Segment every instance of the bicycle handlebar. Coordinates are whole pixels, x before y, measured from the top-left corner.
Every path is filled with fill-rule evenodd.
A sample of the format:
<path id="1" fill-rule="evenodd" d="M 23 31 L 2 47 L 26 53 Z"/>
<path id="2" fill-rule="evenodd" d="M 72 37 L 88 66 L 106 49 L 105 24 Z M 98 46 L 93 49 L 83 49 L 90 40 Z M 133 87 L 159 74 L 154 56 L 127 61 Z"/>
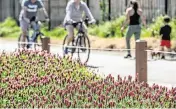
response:
<path id="1" fill-rule="evenodd" d="M 70 25 L 77 24 L 81 24 L 86 21 L 81 21 L 83 20 L 79 21 L 69 21 L 65 24 Z M 93 24 L 95 22 L 89 21 L 88 20 L 88 24 Z"/>
<path id="2" fill-rule="evenodd" d="M 40 22 L 45 23 L 50 21 L 48 20 L 37 20 L 33 22 L 37 23 Z"/>

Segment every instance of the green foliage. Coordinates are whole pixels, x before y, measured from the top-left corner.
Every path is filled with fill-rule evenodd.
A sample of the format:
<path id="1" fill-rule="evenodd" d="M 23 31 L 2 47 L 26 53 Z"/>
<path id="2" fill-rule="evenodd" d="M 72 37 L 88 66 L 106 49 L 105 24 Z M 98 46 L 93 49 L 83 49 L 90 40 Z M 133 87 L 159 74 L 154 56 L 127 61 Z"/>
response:
<path id="1" fill-rule="evenodd" d="M 8 18 L 3 22 L 0 23 L 0 29 L 1 27 L 0 32 L 0 37 L 18 37 L 21 32 L 20 27 L 17 25 L 15 20 L 9 17 L 10 18 Z M 45 25 L 41 27 L 41 32 L 43 32 L 46 36 L 51 37 L 61 38 L 65 36 L 66 34 L 66 33 L 65 29 L 61 27 L 57 27 L 53 29 L 50 31 L 48 29 L 46 25 Z"/>
<path id="2" fill-rule="evenodd" d="M 164 25 L 163 18 L 164 20 L 164 16 L 158 16 L 157 18 L 152 21 L 154 22 L 149 25 L 148 33 L 147 31 L 146 34 L 149 33 L 154 36 L 159 36 L 159 34 L 160 28 Z M 176 38 L 176 34 L 175 36 L 176 32 L 176 29 L 175 31 L 176 27 L 176 19 L 172 18 L 174 19 L 171 19 L 171 22 L 169 24 L 172 28 L 171 38 L 174 39 Z M 145 33 L 144 36 L 146 36 Z"/>
<path id="3" fill-rule="evenodd" d="M 90 35 L 106 38 L 117 37 L 122 37 L 121 28 L 121 26 L 125 19 L 125 16 L 121 16 L 117 18 L 116 19 L 111 21 L 103 22 L 101 24 L 97 25 L 90 26 L 88 29 Z M 0 23 L 0 37 L 17 37 L 20 33 L 20 27 L 18 27 L 15 20 L 11 18 L 7 18 L 4 22 Z M 160 27 L 164 25 L 163 21 L 163 17 L 165 16 L 159 16 L 156 18 L 154 18 L 152 23 L 148 25 L 148 28 L 146 28 L 142 27 L 142 30 L 141 37 L 148 37 L 159 36 L 159 33 Z M 41 27 L 41 31 L 47 36 L 49 37 L 62 38 L 67 34 L 66 30 L 62 27 L 59 26 L 49 31 L 46 25 L 45 25 Z M 172 39 L 176 39 L 176 19 L 173 18 L 169 24 L 171 25 L 172 29 L 171 37 Z M 124 33 L 122 34 L 125 34 L 125 30 Z"/>
<path id="4" fill-rule="evenodd" d="M 123 22 L 124 22 L 125 18 L 125 16 L 120 16 L 120 17 L 112 21 L 109 21 L 101 24 L 97 26 L 90 27 L 89 30 L 89 34 L 96 36 L 105 37 L 103 38 L 112 37 L 119 37 L 123 36 L 120 34 L 122 34 L 120 29 Z M 141 37 L 146 37 L 159 36 L 159 31 L 162 25 L 163 27 L 164 23 L 163 20 L 164 16 L 158 16 L 157 18 L 153 19 L 153 22 L 152 23 L 148 25 L 148 28 L 144 28 L 142 25 Z M 176 39 L 176 19 L 172 19 L 170 23 L 169 24 L 171 25 L 172 29 L 171 37 L 172 39 Z"/>
<path id="5" fill-rule="evenodd" d="M 108 21 L 104 23 L 99 25 L 99 26 L 90 27 L 89 30 L 89 34 L 93 35 L 107 38 L 108 37 L 120 37 L 121 35 L 121 31 L 120 31 L 122 23 L 124 22 L 125 18 L 125 16 L 122 16 L 112 21 Z"/>
<path id="6" fill-rule="evenodd" d="M 50 37 L 63 38 L 66 34 L 66 30 L 65 29 L 61 27 L 57 27 L 53 29 L 50 31 L 49 31 L 47 27 L 42 28 L 41 30 L 45 35 L 46 36 Z"/>
<path id="7" fill-rule="evenodd" d="M 171 38 L 174 39 L 176 39 L 176 19 L 172 19 L 172 22 L 170 24 L 172 28 Z"/>
<path id="8" fill-rule="evenodd" d="M 0 37 L 9 36 L 10 34 L 10 36 L 14 35 L 19 34 L 20 30 L 20 28 L 16 25 L 16 21 L 15 20 L 11 18 L 7 18 L 4 22 L 0 23 L 0 29 L 1 27 L 0 32 Z"/>

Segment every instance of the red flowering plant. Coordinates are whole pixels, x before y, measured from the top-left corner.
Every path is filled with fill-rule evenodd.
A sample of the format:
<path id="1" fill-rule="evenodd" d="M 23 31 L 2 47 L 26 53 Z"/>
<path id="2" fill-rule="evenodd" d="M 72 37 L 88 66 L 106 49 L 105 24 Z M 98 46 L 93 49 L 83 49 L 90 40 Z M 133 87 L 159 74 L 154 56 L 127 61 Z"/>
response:
<path id="1" fill-rule="evenodd" d="M 169 89 L 166 87 L 155 84 L 152 86 L 150 86 L 146 83 L 139 83 L 137 79 L 133 80 L 131 76 L 123 79 L 119 74 L 116 81 L 112 75 L 107 76 L 106 78 L 102 78 L 95 74 L 97 73 L 86 68 L 86 66 L 80 63 L 75 60 L 71 60 L 68 58 L 62 58 L 58 55 L 55 55 L 42 51 L 18 50 L 9 54 L 4 52 L 0 54 L 0 107 L 3 108 L 176 108 L 176 88 Z"/>

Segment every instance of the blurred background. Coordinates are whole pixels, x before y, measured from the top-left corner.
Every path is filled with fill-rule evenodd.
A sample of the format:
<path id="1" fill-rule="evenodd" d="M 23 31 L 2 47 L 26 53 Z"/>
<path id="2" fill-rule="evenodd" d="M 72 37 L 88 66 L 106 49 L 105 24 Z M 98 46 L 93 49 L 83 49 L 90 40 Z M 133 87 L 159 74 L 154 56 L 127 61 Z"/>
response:
<path id="1" fill-rule="evenodd" d="M 125 10 L 129 5 L 129 1 L 131 0 L 84 0 L 87 4 L 93 14 L 93 15 L 98 22 L 102 22 L 104 21 L 116 19 L 118 17 L 124 14 Z M 142 8 L 147 19 L 147 22 L 151 22 L 153 18 L 154 18 L 160 15 L 164 15 L 166 14 L 173 18 L 174 17 L 176 16 L 176 0 L 138 0 L 141 8 Z M 65 16 L 65 10 L 67 3 L 70 0 L 42 0 L 46 8 L 50 18 L 49 27 L 52 28 L 53 28 L 61 24 L 62 24 L 63 20 Z M 0 22 L 4 20 L 8 17 L 11 17 L 17 20 L 18 21 L 19 14 L 21 9 L 21 1 L 23 0 L 0 0 Z M 39 16 L 41 20 L 43 17 L 42 13 L 41 12 Z"/>

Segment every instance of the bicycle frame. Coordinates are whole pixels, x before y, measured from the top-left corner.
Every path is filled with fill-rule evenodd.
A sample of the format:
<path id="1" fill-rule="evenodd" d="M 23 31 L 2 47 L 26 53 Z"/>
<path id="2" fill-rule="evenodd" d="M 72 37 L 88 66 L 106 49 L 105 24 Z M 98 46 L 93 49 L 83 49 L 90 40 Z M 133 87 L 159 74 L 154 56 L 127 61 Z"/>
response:
<path id="1" fill-rule="evenodd" d="M 27 37 L 28 37 L 28 41 L 35 42 L 39 35 L 40 34 L 44 35 L 40 32 L 40 29 L 39 30 L 36 30 L 32 28 L 33 29 L 33 33 L 32 33 L 31 37 L 29 36 L 29 33 Z M 36 26 L 39 26 L 38 21 L 35 21 L 36 24 Z M 31 28 L 32 24 L 29 25 L 30 27 L 29 27 L 29 30 Z M 30 39 L 31 38 L 31 39 Z"/>
<path id="2" fill-rule="evenodd" d="M 83 33 L 84 35 L 83 26 L 83 22 L 81 21 L 76 23 L 78 23 L 79 26 L 80 24 L 79 30 L 78 28 L 78 33 Z"/>

